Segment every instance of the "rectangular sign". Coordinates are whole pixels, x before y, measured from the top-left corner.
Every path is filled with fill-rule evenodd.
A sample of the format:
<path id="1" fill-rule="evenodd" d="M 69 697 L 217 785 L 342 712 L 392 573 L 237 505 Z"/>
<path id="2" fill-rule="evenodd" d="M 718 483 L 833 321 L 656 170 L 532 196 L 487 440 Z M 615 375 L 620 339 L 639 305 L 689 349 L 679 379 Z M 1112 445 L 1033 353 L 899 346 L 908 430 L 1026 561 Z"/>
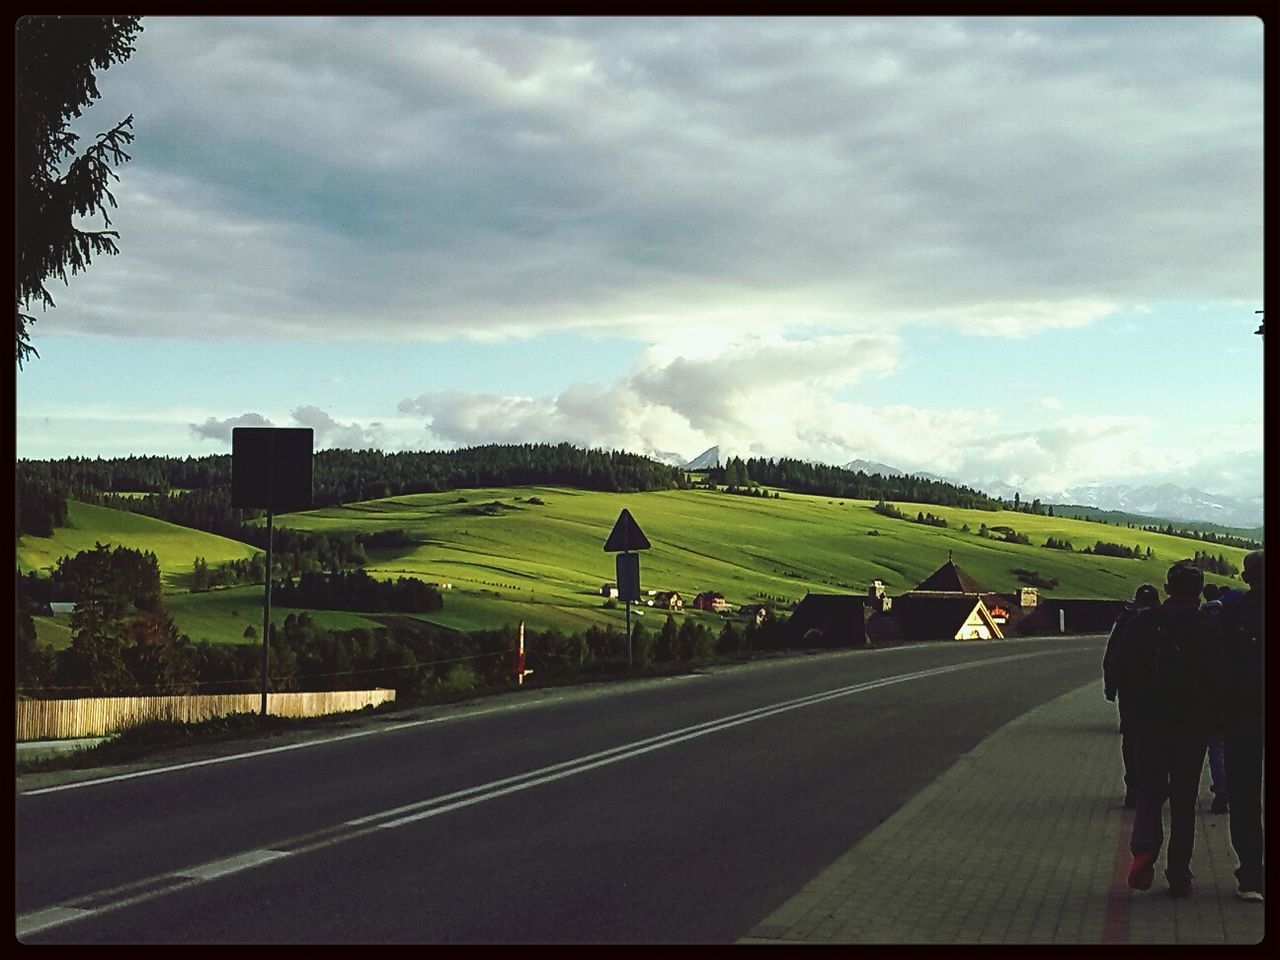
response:
<path id="1" fill-rule="evenodd" d="M 619 599 L 624 601 L 637 602 L 640 598 L 639 555 L 634 553 L 619 553 L 616 557 L 616 577 Z"/>
<path id="2" fill-rule="evenodd" d="M 313 430 L 309 428 L 260 428 L 239 427 L 232 430 L 232 507 L 269 509 L 274 513 L 310 509 L 312 505 L 312 453 Z"/>

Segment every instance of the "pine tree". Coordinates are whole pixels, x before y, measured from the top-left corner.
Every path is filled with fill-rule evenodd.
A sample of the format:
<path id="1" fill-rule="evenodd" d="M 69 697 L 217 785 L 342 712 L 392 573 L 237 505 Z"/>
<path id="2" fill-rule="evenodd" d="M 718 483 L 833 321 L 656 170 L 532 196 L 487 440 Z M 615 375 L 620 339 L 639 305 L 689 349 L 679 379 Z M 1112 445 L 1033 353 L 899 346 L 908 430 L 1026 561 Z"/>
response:
<path id="1" fill-rule="evenodd" d="M 22 311 L 36 301 L 45 309 L 55 306 L 44 282 L 86 270 L 93 255 L 116 254 L 118 232 L 110 229 L 109 207 L 117 206 L 107 184 L 117 177 L 112 168 L 130 159 L 123 147 L 132 141 L 132 114 L 101 135 L 77 158 L 77 135 L 68 129 L 69 122 L 100 96 L 93 73 L 125 60 L 135 51 L 132 42 L 141 29 L 138 17 L 65 16 L 34 16 L 21 17 L 16 24 L 16 124 L 15 128 L 17 260 L 16 307 L 16 356 L 20 369 L 25 359 L 39 355 L 30 342 L 29 327 L 36 319 Z M 74 217 L 102 216 L 104 229 L 85 231 L 74 226 Z M 63 171 L 62 163 L 75 156 Z"/>

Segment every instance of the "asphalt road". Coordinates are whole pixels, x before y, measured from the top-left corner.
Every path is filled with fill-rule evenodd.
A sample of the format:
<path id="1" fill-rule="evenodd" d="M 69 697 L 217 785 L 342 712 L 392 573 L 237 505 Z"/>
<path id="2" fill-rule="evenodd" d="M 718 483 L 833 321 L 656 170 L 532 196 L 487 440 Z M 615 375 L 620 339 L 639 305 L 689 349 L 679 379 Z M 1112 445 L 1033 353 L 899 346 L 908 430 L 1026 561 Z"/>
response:
<path id="1" fill-rule="evenodd" d="M 1103 637 L 921 645 L 889 650 L 833 653 L 718 670 L 666 680 L 565 691 L 529 704 L 524 697 L 485 702 L 469 710 L 418 711 L 399 722 L 379 721 L 329 742 L 137 774 L 36 790 L 20 782 L 16 805 L 16 905 L 18 938 L 24 942 L 167 943 L 732 942 L 756 924 L 995 729 L 1027 710 L 1099 677 Z"/>

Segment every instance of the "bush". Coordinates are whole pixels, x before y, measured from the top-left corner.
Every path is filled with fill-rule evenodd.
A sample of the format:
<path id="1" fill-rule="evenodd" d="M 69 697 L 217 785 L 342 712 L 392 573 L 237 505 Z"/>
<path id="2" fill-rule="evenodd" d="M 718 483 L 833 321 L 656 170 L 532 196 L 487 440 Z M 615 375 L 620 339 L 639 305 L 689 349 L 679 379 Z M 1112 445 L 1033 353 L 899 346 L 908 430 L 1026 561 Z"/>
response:
<path id="1" fill-rule="evenodd" d="M 470 665 L 459 663 L 450 667 L 446 675 L 439 683 L 439 688 L 445 693 L 465 693 L 475 689 L 477 678 L 474 670 Z"/>
<path id="2" fill-rule="evenodd" d="M 653 644 L 649 632 L 642 623 L 637 623 L 634 627 L 632 633 L 632 664 L 639 669 L 647 669 L 653 663 Z"/>

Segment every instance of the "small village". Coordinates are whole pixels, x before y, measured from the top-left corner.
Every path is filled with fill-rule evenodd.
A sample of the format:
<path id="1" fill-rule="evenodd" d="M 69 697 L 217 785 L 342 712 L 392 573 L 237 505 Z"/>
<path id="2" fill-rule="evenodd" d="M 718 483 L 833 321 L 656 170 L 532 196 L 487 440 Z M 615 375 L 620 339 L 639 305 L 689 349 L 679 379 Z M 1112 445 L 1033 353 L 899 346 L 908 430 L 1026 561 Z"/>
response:
<path id="1" fill-rule="evenodd" d="M 689 607 L 758 625 L 777 615 L 787 615 L 785 627 L 792 645 L 824 647 L 919 641 L 1001 640 L 1006 638 L 1108 630 L 1125 604 L 1123 599 L 1070 598 L 1043 598 L 1036 587 L 1024 586 L 1011 593 L 985 589 L 950 558 L 923 581 L 897 597 L 889 595 L 882 580 L 873 580 L 864 595 L 807 592 L 804 598 L 786 607 L 767 603 L 747 603 L 735 606 L 719 591 L 705 590 L 695 595 Z M 686 607 L 680 592 L 672 590 L 647 590 L 637 605 L 676 615 Z M 618 600 L 618 585 L 608 581 L 599 588 L 603 597 Z"/>

